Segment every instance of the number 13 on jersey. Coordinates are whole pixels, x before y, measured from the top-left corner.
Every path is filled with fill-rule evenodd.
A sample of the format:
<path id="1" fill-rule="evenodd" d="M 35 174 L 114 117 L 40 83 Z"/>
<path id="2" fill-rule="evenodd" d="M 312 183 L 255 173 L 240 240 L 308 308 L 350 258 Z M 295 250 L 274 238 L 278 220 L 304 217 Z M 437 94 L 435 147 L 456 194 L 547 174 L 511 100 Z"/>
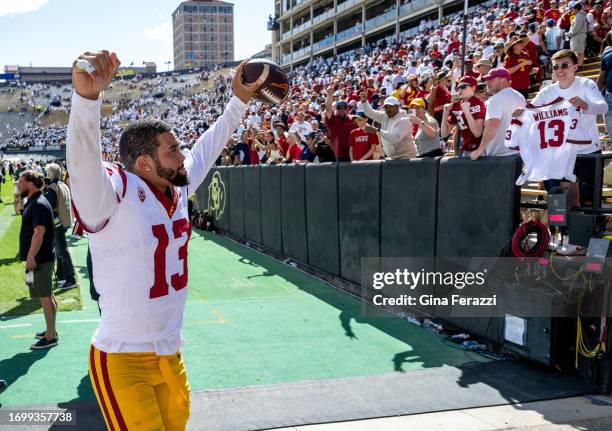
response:
<path id="1" fill-rule="evenodd" d="M 154 283 L 150 290 L 150 300 L 168 295 L 169 291 L 166 270 L 166 255 L 169 242 L 169 236 L 166 225 L 160 224 L 152 226 L 152 232 L 158 242 L 154 254 Z M 178 250 L 178 256 L 169 256 L 170 259 L 177 259 L 182 262 L 182 276 L 180 273 L 172 274 L 170 280 L 172 286 L 177 292 L 187 286 L 188 277 L 187 254 L 187 248 L 191 230 L 190 224 L 187 218 L 173 221 L 171 234 L 173 238 L 178 240 L 186 233 L 184 242 Z"/>

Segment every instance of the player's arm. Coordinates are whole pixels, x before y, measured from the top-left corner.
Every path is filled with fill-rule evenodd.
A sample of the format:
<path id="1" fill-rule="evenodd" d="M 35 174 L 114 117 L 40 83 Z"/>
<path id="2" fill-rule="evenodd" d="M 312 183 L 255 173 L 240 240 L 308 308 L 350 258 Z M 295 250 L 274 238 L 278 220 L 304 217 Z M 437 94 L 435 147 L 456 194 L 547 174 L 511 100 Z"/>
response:
<path id="1" fill-rule="evenodd" d="M 255 83 L 247 84 L 242 81 L 242 73 L 246 60 L 238 66 L 232 82 L 233 95 L 226 107 L 224 112 L 217 120 L 199 139 L 189 153 L 185 161 L 185 165 L 190 183 L 188 187 L 188 194 L 194 192 L 202 182 L 210 169 L 229 140 L 233 131 L 237 129 L 247 108 L 247 104 L 261 84 L 260 78 Z"/>
<path id="2" fill-rule="evenodd" d="M 104 224 L 115 212 L 118 206 L 117 193 L 107 173 L 101 157 L 100 138 L 100 109 L 102 101 L 101 94 L 111 81 L 120 63 L 115 53 L 110 53 L 106 50 L 96 53 L 86 52 L 78 58 L 89 61 L 96 69 L 92 74 L 78 68 L 75 61 L 72 68 L 72 81 L 75 91 L 72 97 L 72 103 L 67 134 L 67 165 L 70 177 L 72 196 L 82 222 L 91 230 L 95 230 Z"/>

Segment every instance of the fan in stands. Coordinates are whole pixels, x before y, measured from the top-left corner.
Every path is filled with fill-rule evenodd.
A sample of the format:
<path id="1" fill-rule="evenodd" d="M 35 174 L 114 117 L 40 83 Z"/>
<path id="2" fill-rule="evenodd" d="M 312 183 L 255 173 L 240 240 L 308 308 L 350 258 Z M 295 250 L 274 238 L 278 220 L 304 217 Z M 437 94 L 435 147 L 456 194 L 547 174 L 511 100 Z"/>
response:
<path id="1" fill-rule="evenodd" d="M 260 76 L 263 82 L 255 94 L 254 98 L 268 105 L 279 105 L 288 96 L 289 90 L 289 79 L 284 69 L 274 62 L 269 60 L 259 59 L 251 59 L 245 65 L 243 71 L 243 79 L 244 83 L 254 83 Z"/>

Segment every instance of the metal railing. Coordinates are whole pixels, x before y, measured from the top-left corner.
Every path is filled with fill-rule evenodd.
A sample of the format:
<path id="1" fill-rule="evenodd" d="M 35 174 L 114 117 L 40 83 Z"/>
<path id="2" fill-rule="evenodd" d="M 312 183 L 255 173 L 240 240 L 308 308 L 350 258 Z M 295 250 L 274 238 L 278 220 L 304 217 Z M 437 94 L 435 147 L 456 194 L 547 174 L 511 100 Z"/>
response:
<path id="1" fill-rule="evenodd" d="M 293 60 L 297 60 L 305 56 L 306 55 L 310 55 L 311 51 L 311 46 L 309 46 L 296 51 L 294 51 L 292 56 Z"/>
<path id="2" fill-rule="evenodd" d="M 328 19 L 334 16 L 335 12 L 332 7 L 332 9 L 313 18 L 312 20 L 312 24 L 315 25 Z"/>
<path id="3" fill-rule="evenodd" d="M 328 46 L 333 44 L 334 40 L 334 37 L 335 36 L 331 35 L 313 44 L 313 52 L 315 52 Z"/>
<path id="4" fill-rule="evenodd" d="M 303 31 L 312 25 L 312 22 L 309 20 L 305 22 L 298 26 L 293 28 L 293 32 L 292 30 L 293 35 L 297 34 Z"/>
<path id="5" fill-rule="evenodd" d="M 358 3 L 360 3 L 360 0 L 347 0 L 347 1 L 341 4 L 337 5 L 336 12 L 336 13 L 340 13 L 340 12 L 345 10 L 357 4 Z"/>
<path id="6" fill-rule="evenodd" d="M 387 12 L 372 19 L 366 20 L 365 25 L 365 29 L 368 30 L 379 26 L 392 21 L 395 21 L 397 12 L 394 7 Z"/>
<path id="7" fill-rule="evenodd" d="M 360 34 L 363 30 L 363 26 L 360 22 L 360 24 L 356 25 L 355 26 L 340 32 L 336 35 L 336 41 L 339 42 L 346 39 L 358 34 Z"/>

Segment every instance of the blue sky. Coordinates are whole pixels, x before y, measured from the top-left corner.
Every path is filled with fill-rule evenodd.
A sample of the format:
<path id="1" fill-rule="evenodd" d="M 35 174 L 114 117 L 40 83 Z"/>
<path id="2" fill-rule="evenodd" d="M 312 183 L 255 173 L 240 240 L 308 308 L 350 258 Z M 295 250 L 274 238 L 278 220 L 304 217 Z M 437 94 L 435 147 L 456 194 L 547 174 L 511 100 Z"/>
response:
<path id="1" fill-rule="evenodd" d="M 175 0 L 0 0 L 0 73 L 4 73 L 4 65 L 39 66 L 70 66 L 74 58 L 84 51 L 106 49 L 116 51 L 123 65 L 128 65 L 133 61 L 135 65 L 142 65 L 142 61 L 156 61 L 159 70 L 166 70 L 165 62 L 173 59 L 171 14 L 182 1 Z M 229 0 L 234 4 L 235 60 L 242 59 L 250 56 L 263 49 L 271 40 L 271 34 L 266 27 L 268 15 L 273 11 L 273 0 Z"/>

